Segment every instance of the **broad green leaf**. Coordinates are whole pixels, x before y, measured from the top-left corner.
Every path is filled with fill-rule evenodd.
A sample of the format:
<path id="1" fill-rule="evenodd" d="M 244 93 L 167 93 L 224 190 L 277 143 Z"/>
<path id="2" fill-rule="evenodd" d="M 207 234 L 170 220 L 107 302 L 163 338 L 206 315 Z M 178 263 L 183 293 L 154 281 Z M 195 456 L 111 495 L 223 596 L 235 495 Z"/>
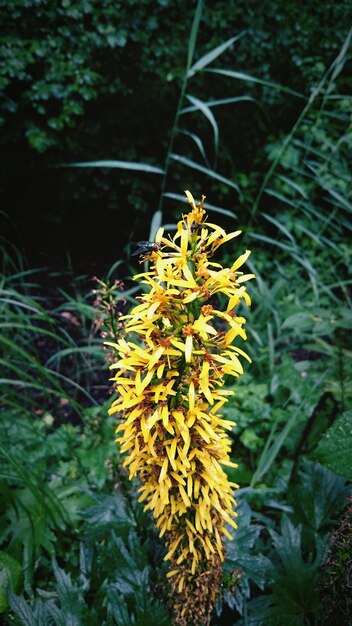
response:
<path id="1" fill-rule="evenodd" d="M 81 626 L 82 622 L 84 603 L 83 593 L 80 587 L 76 584 L 72 582 L 71 575 L 67 574 L 65 570 L 60 568 L 54 557 L 52 564 L 57 584 L 56 588 L 61 611 L 54 611 L 56 626 Z"/>
<path id="2" fill-rule="evenodd" d="M 22 581 L 22 568 L 19 562 L 4 551 L 0 549 L 0 614 L 8 609 L 8 591 L 11 587 L 16 592 L 18 592 Z"/>
<path id="3" fill-rule="evenodd" d="M 352 411 L 347 411 L 340 415 L 321 439 L 314 454 L 314 459 L 335 473 L 345 477 L 349 480 L 352 480 Z"/>
<path id="4" fill-rule="evenodd" d="M 126 506 L 125 500 L 117 494 L 113 496 L 102 494 L 97 494 L 96 497 L 97 504 L 91 506 L 84 512 L 84 516 L 90 526 L 102 535 L 106 532 L 106 527 L 109 527 L 116 535 L 126 537 L 131 527 L 135 525 L 133 517 L 130 511 Z"/>
<path id="5" fill-rule="evenodd" d="M 284 321 L 281 328 L 287 328 L 302 331 L 306 330 L 311 329 L 314 323 L 312 315 L 310 313 L 303 311 L 297 312 L 287 317 Z"/>
<path id="6" fill-rule="evenodd" d="M 346 480 L 319 463 L 305 459 L 299 472 L 288 492 L 288 498 L 293 508 L 292 517 L 296 524 L 302 524 L 313 530 L 315 534 L 324 532 L 338 514 L 345 502 L 349 491 L 349 488 Z"/>

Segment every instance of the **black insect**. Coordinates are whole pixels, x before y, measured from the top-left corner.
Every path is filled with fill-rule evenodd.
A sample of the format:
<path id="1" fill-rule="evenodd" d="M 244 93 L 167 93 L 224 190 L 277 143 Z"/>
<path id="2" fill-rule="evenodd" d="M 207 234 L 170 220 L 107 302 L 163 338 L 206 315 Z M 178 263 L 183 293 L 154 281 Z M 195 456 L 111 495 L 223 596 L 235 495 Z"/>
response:
<path id="1" fill-rule="evenodd" d="M 148 241 L 139 241 L 138 243 L 137 241 L 138 249 L 134 252 L 133 252 L 131 256 L 140 255 L 147 255 L 153 252 L 154 251 L 158 251 L 161 247 L 159 243 Z"/>

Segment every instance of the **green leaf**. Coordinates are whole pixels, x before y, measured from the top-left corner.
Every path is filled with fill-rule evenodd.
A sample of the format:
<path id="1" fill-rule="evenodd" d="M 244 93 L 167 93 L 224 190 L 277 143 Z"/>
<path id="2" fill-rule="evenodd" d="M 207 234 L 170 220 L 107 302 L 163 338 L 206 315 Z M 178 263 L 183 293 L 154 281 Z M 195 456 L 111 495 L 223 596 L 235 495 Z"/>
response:
<path id="1" fill-rule="evenodd" d="M 346 411 L 339 417 L 336 420 L 321 439 L 314 454 L 314 459 L 335 473 L 345 477 L 352 481 L 352 411 Z"/>
<path id="2" fill-rule="evenodd" d="M 209 108 L 213 107 L 225 105 L 234 103 L 243 102 L 250 102 L 255 103 L 260 106 L 256 99 L 250 96 L 235 96 L 237 97 L 232 97 L 217 99 L 208 100 L 203 103 Z M 180 110 L 180 114 L 182 114 L 196 111 L 197 107 L 195 105 L 192 105 L 184 107 Z"/>
<path id="3" fill-rule="evenodd" d="M 297 525 L 302 524 L 313 531 L 314 535 L 324 533 L 342 509 L 350 492 L 350 487 L 345 479 L 319 463 L 313 462 L 310 460 L 304 460 L 302 470 L 298 472 L 298 476 L 288 493 L 288 500 L 291 504 L 293 508 L 292 518 Z"/>
<path id="4" fill-rule="evenodd" d="M 129 531 L 135 524 L 133 517 L 127 506 L 123 497 L 117 494 L 113 496 L 102 494 L 96 494 L 95 498 L 98 503 L 90 507 L 84 512 L 84 517 L 97 535 L 102 537 L 108 528 L 112 530 L 118 535 L 126 538 Z"/>
<path id="5" fill-rule="evenodd" d="M 250 486 L 253 488 L 262 478 L 271 466 L 293 427 L 298 424 L 299 418 L 305 404 L 309 399 L 313 397 L 316 390 L 322 383 L 326 376 L 326 372 L 323 372 L 293 412 L 284 426 L 281 431 L 277 434 L 277 424 L 274 423 L 266 442 L 262 453 L 258 461 L 257 467 L 252 477 Z"/>
<path id="6" fill-rule="evenodd" d="M 196 72 L 201 70 L 208 65 L 214 60 L 220 56 L 226 50 L 231 47 L 233 43 L 242 37 L 248 31 L 244 31 L 224 42 L 201 57 L 193 66 L 189 68 L 187 76 L 189 78 L 195 74 Z"/>
<path id="7" fill-rule="evenodd" d="M 11 608 L 15 616 L 16 621 L 15 623 L 24 626 L 46 626 L 50 624 L 47 608 L 47 604 L 41 600 L 37 600 L 33 603 L 33 607 L 28 603 L 26 601 L 23 596 L 17 596 L 13 593 L 9 591 L 9 599 Z"/>
<path id="8" fill-rule="evenodd" d="M 192 23 L 190 35 L 188 44 L 187 61 L 187 68 L 191 68 L 190 67 L 193 61 L 196 44 L 199 28 L 201 18 L 204 4 L 203 0 L 198 0 L 197 4 Z"/>
<path id="9" fill-rule="evenodd" d="M 114 620 L 114 623 L 118 624 L 121 626 L 133 626 L 133 622 L 129 614 L 128 608 L 123 596 L 117 590 L 113 588 L 109 588 L 107 591 L 107 612 L 109 618 Z"/>
<path id="10" fill-rule="evenodd" d="M 0 614 L 8 609 L 8 591 L 10 587 L 16 592 L 18 592 L 22 582 L 22 568 L 19 562 L 4 551 L 0 549 Z"/>
<path id="11" fill-rule="evenodd" d="M 213 129 L 214 142 L 214 146 L 215 154 L 217 154 L 219 145 L 219 130 L 218 125 L 214 116 L 212 112 L 208 106 L 203 102 L 199 99 L 189 94 L 185 95 L 189 101 L 195 106 L 197 110 L 201 111 L 206 118 L 207 118 L 211 125 Z"/>
<path id="12" fill-rule="evenodd" d="M 136 171 L 143 171 L 149 173 L 163 174 L 164 170 L 158 167 L 154 166 L 144 163 L 125 161 L 117 160 L 98 160 L 100 161 L 82 162 L 68 163 L 63 165 L 62 167 L 77 167 L 81 168 L 85 167 L 106 168 L 111 168 L 124 169 Z"/>
<path id="13" fill-rule="evenodd" d="M 172 153 L 170 156 L 170 158 L 188 167 L 196 170 L 201 172 L 210 177 L 220 181 L 229 186 L 233 188 L 240 194 L 240 189 L 238 185 L 234 181 L 219 174 L 215 170 L 204 167 L 190 159 L 187 158 L 181 155 Z"/>
<path id="14" fill-rule="evenodd" d="M 258 551 L 256 543 L 263 528 L 261 524 L 252 521 L 252 512 L 247 502 L 241 498 L 238 501 L 237 513 L 238 511 L 238 528 L 235 534 L 235 541 L 225 540 L 225 550 L 226 558 L 224 564 L 225 581 L 229 576 L 231 581 L 229 588 L 225 586 L 223 593 L 223 602 L 228 605 L 231 609 L 235 609 L 241 614 L 243 614 L 244 606 L 250 596 L 250 580 L 262 590 L 271 574 L 272 566 L 271 562 L 268 558 Z M 218 610 L 221 609 L 219 601 Z M 236 580 L 236 573 L 239 575 Z"/>
<path id="15" fill-rule="evenodd" d="M 293 314 L 287 317 L 284 321 L 281 328 L 286 328 L 293 329 L 301 331 L 311 329 L 313 324 L 313 319 L 311 314 L 305 311 L 301 311 Z"/>
<path id="16" fill-rule="evenodd" d="M 303 95 L 283 85 L 278 84 L 270 81 L 264 80 L 242 72 L 235 71 L 218 68 L 214 69 L 206 69 L 205 71 L 214 73 L 236 79 L 241 80 L 248 82 L 258 83 L 265 86 L 271 87 L 280 91 L 282 91 L 301 98 L 305 97 Z"/>
<path id="17" fill-rule="evenodd" d="M 196 145 L 207 167 L 211 167 L 210 166 L 206 153 L 203 142 L 199 136 L 186 130 L 182 129 L 183 130 L 180 129 L 178 134 L 182 134 L 190 138 Z M 164 193 L 164 196 L 168 195 Z M 181 110 L 180 115 L 182 112 Z"/>
<path id="18" fill-rule="evenodd" d="M 318 599 L 316 591 L 316 579 L 323 552 L 324 542 L 317 534 L 314 542 L 308 549 L 304 549 L 304 532 L 301 525 L 295 526 L 285 514 L 281 520 L 281 532 L 277 532 L 272 529 L 268 530 L 272 538 L 274 551 L 272 555 L 274 579 L 272 600 L 273 604 L 270 610 L 270 617 L 267 623 L 273 626 L 295 626 L 300 623 L 309 623 L 306 621 L 300 621 L 299 616 L 314 615 L 318 607 Z"/>
<path id="19" fill-rule="evenodd" d="M 85 604 L 82 591 L 79 587 L 72 582 L 70 573 L 68 574 L 58 566 L 55 559 L 53 559 L 53 568 L 57 583 L 57 591 L 58 599 L 60 604 L 61 612 L 54 608 L 55 623 L 59 626 L 80 626 L 82 622 L 83 609 Z"/>

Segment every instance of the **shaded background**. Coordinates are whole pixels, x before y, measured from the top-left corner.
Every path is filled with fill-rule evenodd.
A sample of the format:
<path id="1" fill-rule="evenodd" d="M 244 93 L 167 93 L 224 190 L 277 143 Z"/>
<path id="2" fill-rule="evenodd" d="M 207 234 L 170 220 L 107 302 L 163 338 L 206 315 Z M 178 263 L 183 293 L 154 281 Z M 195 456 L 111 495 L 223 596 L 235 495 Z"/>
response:
<path id="1" fill-rule="evenodd" d="M 19 248 L 31 266 L 54 265 L 61 269 L 71 266 L 78 270 L 102 272 L 119 257 L 128 257 L 132 243 L 148 237 L 150 221 L 159 204 L 161 184 L 160 175 L 107 169 L 72 169 L 62 166 L 67 163 L 105 159 L 140 161 L 163 168 L 187 60 L 187 48 L 195 6 L 195 2 L 90 0 L 63 0 L 57 3 L 29 0 L 9 3 L 1 0 L 1 11 L 1 197 L 1 232 L 4 239 Z M 218 157 L 211 166 L 240 185 L 241 194 L 218 181 L 174 163 L 170 168 L 165 190 L 180 194 L 188 187 L 196 197 L 204 193 L 209 202 L 235 212 L 240 226 L 245 224 L 276 145 L 294 124 L 312 89 L 337 55 L 351 23 L 351 2 L 309 0 L 301 2 L 240 0 L 236 2 L 227 1 L 205 4 L 200 25 L 195 54 L 196 59 L 233 36 L 244 33 L 216 62 L 215 66 L 246 73 L 269 83 L 278 83 L 304 97 L 250 81 L 234 80 L 204 72 L 193 78 L 189 93 L 203 100 L 236 96 L 253 98 L 213 109 L 221 132 Z M 209 155 L 213 159 L 212 130 L 208 120 L 198 112 L 182 116 L 182 128 L 199 134 Z M 178 134 L 174 150 L 201 162 L 197 149 L 189 136 Z M 165 222 L 179 218 L 180 206 L 167 198 L 163 204 L 163 218 Z M 265 197 L 260 208 L 275 211 L 275 200 Z"/>

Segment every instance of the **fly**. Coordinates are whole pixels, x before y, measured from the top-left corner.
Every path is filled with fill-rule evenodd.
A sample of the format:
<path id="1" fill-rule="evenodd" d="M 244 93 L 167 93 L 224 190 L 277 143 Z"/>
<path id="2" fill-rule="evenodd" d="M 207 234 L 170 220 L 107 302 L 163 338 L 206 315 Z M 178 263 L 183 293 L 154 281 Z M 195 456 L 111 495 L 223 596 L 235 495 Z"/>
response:
<path id="1" fill-rule="evenodd" d="M 134 252 L 133 252 L 131 256 L 140 255 L 148 255 L 155 251 L 161 250 L 160 249 L 160 244 L 155 242 L 147 241 L 141 241 L 137 242 L 138 249 Z"/>

